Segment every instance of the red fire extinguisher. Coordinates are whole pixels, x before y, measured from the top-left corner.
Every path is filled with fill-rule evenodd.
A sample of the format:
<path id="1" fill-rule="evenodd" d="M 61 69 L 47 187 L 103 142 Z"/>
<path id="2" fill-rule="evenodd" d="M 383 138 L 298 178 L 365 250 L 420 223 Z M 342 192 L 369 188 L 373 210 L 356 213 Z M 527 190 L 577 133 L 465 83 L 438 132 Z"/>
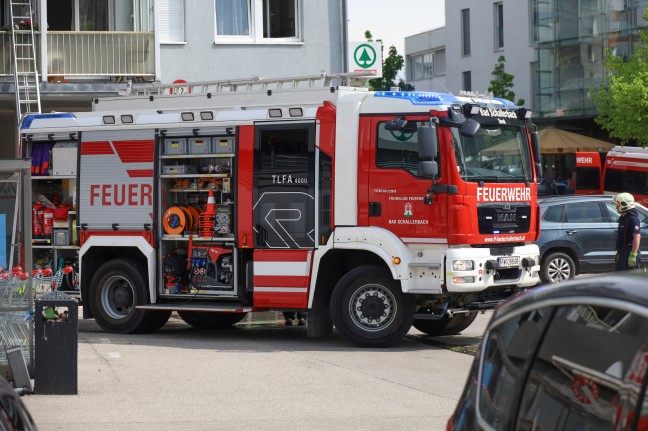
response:
<path id="1" fill-rule="evenodd" d="M 43 225 L 43 234 L 45 238 L 51 238 L 53 232 L 54 212 L 54 208 L 45 207 L 43 210 L 43 218 L 44 216 Z"/>
<path id="2" fill-rule="evenodd" d="M 36 239 L 36 238 L 40 238 L 43 236 L 44 214 L 42 211 L 45 207 L 41 204 L 37 202 L 33 204 L 32 211 L 32 237 Z"/>
<path id="3" fill-rule="evenodd" d="M 43 238 L 47 238 L 51 237 L 53 231 L 54 209 L 48 207 L 37 202 L 32 206 L 32 237 L 36 239 Z"/>

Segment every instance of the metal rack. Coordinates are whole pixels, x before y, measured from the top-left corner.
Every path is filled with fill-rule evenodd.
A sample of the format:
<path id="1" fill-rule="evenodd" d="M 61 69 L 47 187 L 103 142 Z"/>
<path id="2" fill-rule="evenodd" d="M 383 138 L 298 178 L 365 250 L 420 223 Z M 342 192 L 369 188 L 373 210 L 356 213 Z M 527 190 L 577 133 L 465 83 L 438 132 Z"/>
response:
<path id="1" fill-rule="evenodd" d="M 15 271 L 3 271 L 0 280 L 0 374 L 9 376 L 9 361 L 7 355 L 7 349 L 14 347 L 19 347 L 27 367 L 34 367 L 34 330 L 32 317 L 34 306 L 34 275 L 38 283 L 38 271 L 35 275 L 30 271 L 26 273 L 16 267 Z M 0 160 L 0 184 L 7 189 L 15 188 L 15 195 L 14 210 L 6 214 L 6 233 L 10 238 L 10 243 L 5 255 L 6 261 L 0 264 L 10 268 L 16 266 L 14 258 L 24 256 L 24 267 L 32 268 L 31 244 L 32 240 L 30 226 L 31 211 L 19 211 L 20 208 L 31 208 L 31 183 L 30 178 L 31 164 L 29 160 L 9 159 Z M 44 278 L 41 271 L 40 287 L 44 289 L 52 287 L 56 274 L 49 274 L 48 278 Z"/>

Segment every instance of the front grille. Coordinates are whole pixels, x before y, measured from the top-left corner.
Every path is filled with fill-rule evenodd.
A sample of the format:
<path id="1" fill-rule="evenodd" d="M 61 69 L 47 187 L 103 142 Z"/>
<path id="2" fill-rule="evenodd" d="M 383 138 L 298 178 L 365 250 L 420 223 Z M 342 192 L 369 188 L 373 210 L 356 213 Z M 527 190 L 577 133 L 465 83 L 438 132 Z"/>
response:
<path id="1" fill-rule="evenodd" d="M 479 234 L 493 234 L 524 233 L 529 232 L 530 224 L 531 206 L 527 203 L 512 203 L 505 202 L 501 203 L 489 203 L 479 204 L 477 209 L 478 213 Z"/>

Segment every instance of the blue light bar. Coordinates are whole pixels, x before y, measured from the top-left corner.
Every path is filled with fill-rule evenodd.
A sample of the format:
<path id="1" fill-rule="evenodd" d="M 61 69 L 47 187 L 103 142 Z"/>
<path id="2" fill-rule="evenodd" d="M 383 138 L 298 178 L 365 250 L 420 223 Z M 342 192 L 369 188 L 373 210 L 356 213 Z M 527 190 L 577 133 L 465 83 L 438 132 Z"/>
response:
<path id="1" fill-rule="evenodd" d="M 33 121 L 39 119 L 44 119 L 67 118 L 75 118 L 74 114 L 70 113 L 46 113 L 44 114 L 27 114 L 24 118 L 22 122 L 21 129 L 29 129 Z"/>
<path id="2" fill-rule="evenodd" d="M 397 98 L 409 100 L 414 105 L 431 105 L 435 106 L 442 105 L 446 105 L 459 102 L 457 98 L 453 95 L 445 93 L 419 92 L 389 91 L 379 91 L 375 93 L 375 97 L 380 97 Z"/>

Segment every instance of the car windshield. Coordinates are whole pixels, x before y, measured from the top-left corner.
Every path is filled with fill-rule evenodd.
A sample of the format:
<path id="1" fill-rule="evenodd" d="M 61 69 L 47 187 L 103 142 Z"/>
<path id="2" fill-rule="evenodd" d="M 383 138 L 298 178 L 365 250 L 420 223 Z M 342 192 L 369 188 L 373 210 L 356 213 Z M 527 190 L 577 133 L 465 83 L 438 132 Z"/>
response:
<path id="1" fill-rule="evenodd" d="M 473 137 L 461 136 L 458 129 L 453 129 L 453 139 L 457 168 L 462 178 L 467 181 L 472 182 L 484 181 L 489 182 L 531 182 L 532 173 L 527 135 L 524 128 L 506 125 L 483 125 L 477 134 Z"/>

